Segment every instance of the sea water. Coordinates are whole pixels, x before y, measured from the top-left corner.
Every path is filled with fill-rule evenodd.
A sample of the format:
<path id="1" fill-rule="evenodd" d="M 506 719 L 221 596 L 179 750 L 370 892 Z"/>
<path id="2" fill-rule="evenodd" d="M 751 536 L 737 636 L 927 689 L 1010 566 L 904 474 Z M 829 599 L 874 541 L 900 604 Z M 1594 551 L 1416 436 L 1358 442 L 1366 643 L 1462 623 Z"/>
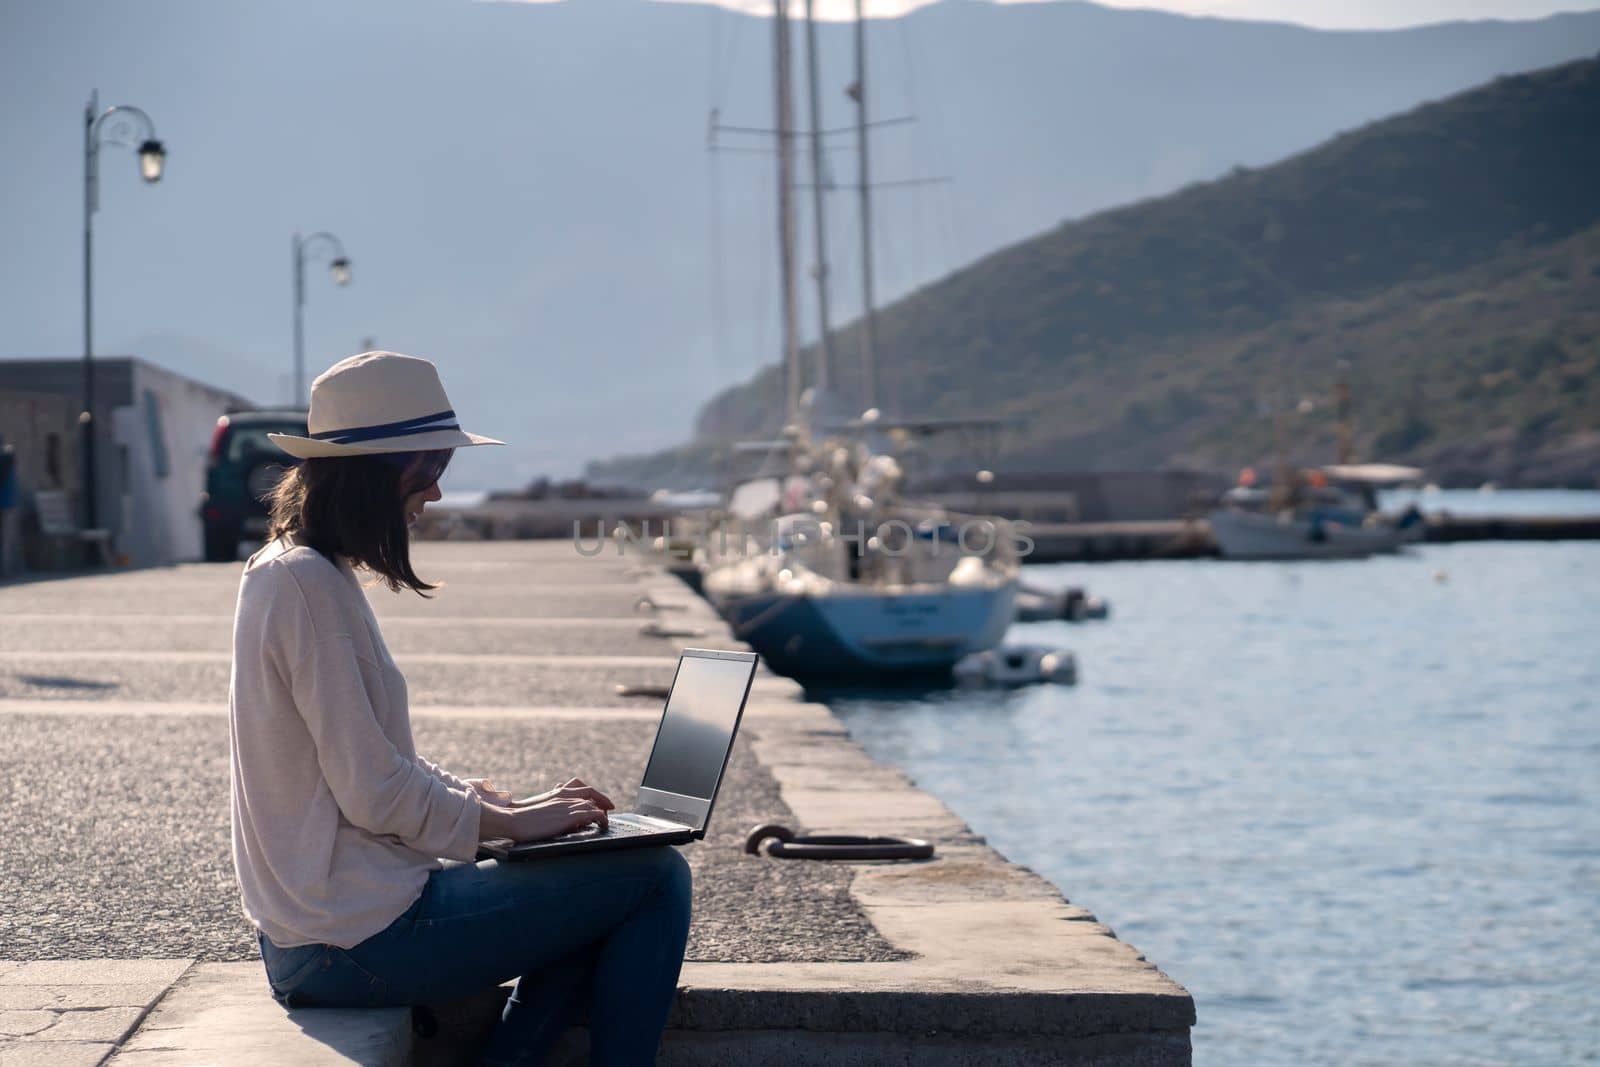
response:
<path id="1" fill-rule="evenodd" d="M 1034 868 L 1190 990 L 1197 1004 L 1196 1064 L 1573 1064 L 1600 1057 L 1600 542 L 1441 544 L 1363 561 L 1302 563 L 1154 562 L 1026 567 L 1025 578 L 1042 586 L 1082 585 L 1113 603 L 1109 622 L 1016 624 L 1007 640 L 1065 646 L 1078 655 L 1078 686 L 832 702 L 873 757 L 899 764 L 1012 860 Z M 1562 510 L 1600 510 L 1600 494 L 1578 494 Z"/>

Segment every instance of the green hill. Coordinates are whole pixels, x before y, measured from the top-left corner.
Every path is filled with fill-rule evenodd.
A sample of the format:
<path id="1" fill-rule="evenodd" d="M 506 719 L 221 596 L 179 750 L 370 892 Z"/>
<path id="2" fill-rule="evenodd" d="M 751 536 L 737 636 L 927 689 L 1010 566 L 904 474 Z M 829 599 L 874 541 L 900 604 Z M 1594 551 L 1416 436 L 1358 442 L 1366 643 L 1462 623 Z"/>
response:
<path id="1" fill-rule="evenodd" d="M 1262 460 L 1273 448 L 1271 410 L 1298 409 L 1287 425 L 1299 458 L 1329 459 L 1333 449 L 1332 388 L 1342 375 L 1353 385 L 1357 457 L 1421 462 L 1446 481 L 1593 485 L 1600 472 L 1600 64 L 1591 60 L 1508 78 L 1355 131 L 1285 161 L 1079 220 L 996 253 L 884 309 L 879 327 L 887 409 L 900 414 L 1014 413 L 1030 417 L 999 463 L 1021 470 L 1183 465 L 1227 469 Z M 712 400 L 699 414 L 697 446 L 673 455 L 677 464 L 730 436 L 769 432 L 779 411 L 779 381 L 774 368 Z M 598 477 L 644 471 L 639 459 L 593 468 Z M 838 351 L 855 352 L 854 326 L 839 331 Z M 845 362 L 842 388 L 855 390 L 854 367 Z"/>

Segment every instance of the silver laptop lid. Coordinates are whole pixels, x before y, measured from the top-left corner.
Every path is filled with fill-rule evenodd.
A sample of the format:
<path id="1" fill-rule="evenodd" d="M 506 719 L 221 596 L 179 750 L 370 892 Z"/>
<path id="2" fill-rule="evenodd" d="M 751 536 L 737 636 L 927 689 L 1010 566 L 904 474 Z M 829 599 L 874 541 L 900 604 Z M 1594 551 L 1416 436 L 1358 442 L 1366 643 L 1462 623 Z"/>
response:
<path id="1" fill-rule="evenodd" d="M 757 658 L 754 652 L 683 649 L 639 790 L 637 809 L 640 813 L 666 819 L 704 832 L 753 679 Z"/>

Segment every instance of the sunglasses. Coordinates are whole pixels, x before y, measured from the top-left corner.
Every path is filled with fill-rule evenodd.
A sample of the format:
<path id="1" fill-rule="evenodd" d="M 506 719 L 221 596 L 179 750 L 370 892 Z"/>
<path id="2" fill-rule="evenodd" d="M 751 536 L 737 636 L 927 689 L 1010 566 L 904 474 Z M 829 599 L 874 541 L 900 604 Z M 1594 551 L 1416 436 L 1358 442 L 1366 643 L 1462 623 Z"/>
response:
<path id="1" fill-rule="evenodd" d="M 440 480 L 453 457 L 453 449 L 412 452 L 388 453 L 379 454 L 378 458 L 400 469 L 402 473 L 401 489 L 407 495 L 428 489 Z"/>

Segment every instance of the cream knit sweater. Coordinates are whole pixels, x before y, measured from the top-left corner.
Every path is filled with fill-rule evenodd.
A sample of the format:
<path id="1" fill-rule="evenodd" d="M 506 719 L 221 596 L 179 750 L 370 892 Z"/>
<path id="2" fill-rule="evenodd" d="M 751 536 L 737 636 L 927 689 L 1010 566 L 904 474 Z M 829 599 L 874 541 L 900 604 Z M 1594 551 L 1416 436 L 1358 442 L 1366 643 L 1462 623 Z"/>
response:
<path id="1" fill-rule="evenodd" d="M 278 540 L 250 557 L 241 580 L 234 624 L 230 706 L 232 849 L 245 914 L 280 948 L 320 942 L 348 949 L 385 928 L 418 897 L 440 858 L 472 861 L 479 841 L 480 803 L 467 784 L 416 755 L 410 727 L 406 682 L 390 656 L 356 574 L 342 557 L 337 566 L 309 547 Z"/>

